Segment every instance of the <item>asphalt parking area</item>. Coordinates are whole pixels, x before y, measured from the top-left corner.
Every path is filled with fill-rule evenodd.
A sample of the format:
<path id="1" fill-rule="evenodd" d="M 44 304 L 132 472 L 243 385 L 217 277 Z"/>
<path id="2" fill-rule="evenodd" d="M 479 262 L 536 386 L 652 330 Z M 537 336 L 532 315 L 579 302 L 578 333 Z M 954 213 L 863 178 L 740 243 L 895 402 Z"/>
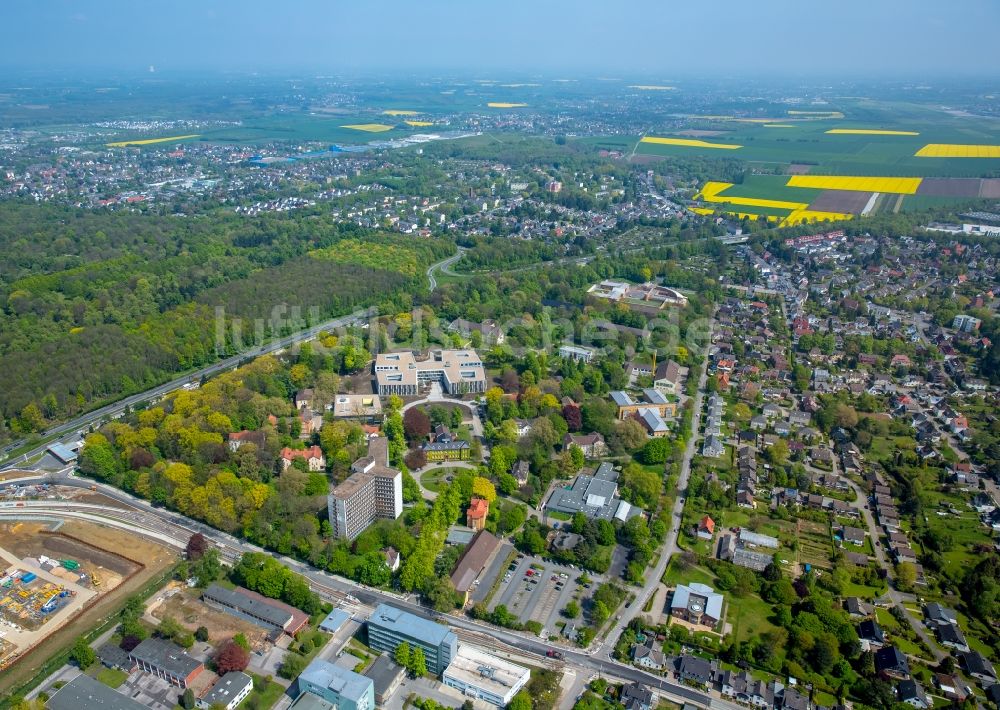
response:
<path id="1" fill-rule="evenodd" d="M 526 556 L 514 561 L 512 568 L 504 568 L 504 577 L 490 604 L 490 611 L 502 604 L 523 623 L 534 621 L 540 622 L 549 634 L 555 632 L 555 624 L 562 618 L 560 613 L 580 587 L 574 580 L 582 573 L 578 570 L 535 557 Z"/>

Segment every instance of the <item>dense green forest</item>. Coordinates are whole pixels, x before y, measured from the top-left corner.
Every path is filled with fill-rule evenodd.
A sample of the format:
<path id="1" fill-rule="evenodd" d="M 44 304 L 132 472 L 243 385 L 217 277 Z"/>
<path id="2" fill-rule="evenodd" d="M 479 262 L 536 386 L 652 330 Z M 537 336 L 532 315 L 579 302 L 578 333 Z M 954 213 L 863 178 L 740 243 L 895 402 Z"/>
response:
<path id="1" fill-rule="evenodd" d="M 221 211 L 193 217 L 91 212 L 52 205 L 4 203 L 0 209 L 0 368 L 20 375 L 0 391 L 2 437 L 42 430 L 48 421 L 62 419 L 127 394 L 142 391 L 178 373 L 210 363 L 217 357 L 217 307 L 227 318 L 264 318 L 266 337 L 297 326 L 287 315 L 297 307 L 303 319 L 330 317 L 361 306 L 399 301 L 397 305 L 408 307 L 411 295 L 427 289 L 424 271 L 429 264 L 454 252 L 451 242 L 421 238 L 418 248 L 405 245 L 414 238 L 379 234 L 335 222 L 328 214 L 310 210 L 248 218 Z M 397 247 L 401 256 L 391 263 L 373 263 L 363 244 L 370 242 L 385 251 Z M 332 261 L 322 255 L 345 238 L 351 246 Z M 223 350 L 233 352 L 232 329 L 227 321 Z M 244 323 L 244 345 L 252 328 Z M 277 313 L 283 317 L 271 326 L 270 317 Z"/>

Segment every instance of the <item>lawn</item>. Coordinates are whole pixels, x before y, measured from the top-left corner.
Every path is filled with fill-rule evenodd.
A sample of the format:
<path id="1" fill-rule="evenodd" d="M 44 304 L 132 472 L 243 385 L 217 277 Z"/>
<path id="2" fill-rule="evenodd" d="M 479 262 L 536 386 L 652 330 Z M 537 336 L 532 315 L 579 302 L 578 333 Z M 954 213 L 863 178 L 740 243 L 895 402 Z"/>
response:
<path id="1" fill-rule="evenodd" d="M 246 709 L 253 708 L 257 710 L 265 710 L 274 706 L 284 693 L 285 689 L 283 686 L 276 682 L 268 680 L 262 676 L 252 674 L 254 689 L 237 707 Z"/>
<path id="2" fill-rule="evenodd" d="M 111 688 L 115 689 L 122 685 L 128 677 L 127 673 L 119 669 L 106 668 L 102 668 L 96 675 L 97 680 Z"/>
<path id="3" fill-rule="evenodd" d="M 739 597 L 733 594 L 726 594 L 728 606 L 725 621 L 732 626 L 734 642 L 738 643 L 744 640 L 752 640 L 769 631 L 776 627 L 768 619 L 772 612 L 772 606 L 753 594 L 743 597 Z"/>
<path id="4" fill-rule="evenodd" d="M 449 477 L 454 476 L 458 469 L 448 467 L 445 463 L 440 465 L 436 462 L 432 462 L 428 466 L 420 475 L 420 482 L 423 488 L 433 492 L 440 492 L 441 486 L 447 481 Z"/>
<path id="5" fill-rule="evenodd" d="M 682 568 L 676 562 L 676 557 L 668 567 L 663 579 L 664 584 L 674 588 L 677 584 L 702 583 L 712 586 L 715 582 L 715 576 L 708 570 L 699 566 L 695 566 L 688 568 Z"/>
<path id="6" fill-rule="evenodd" d="M 876 619 L 879 624 L 885 631 L 890 633 L 898 631 L 901 628 L 898 622 L 888 609 L 880 607 L 876 609 Z"/>
<path id="7" fill-rule="evenodd" d="M 850 582 L 843 585 L 842 595 L 846 597 L 855 596 L 866 599 L 873 599 L 880 596 L 886 591 L 886 587 L 873 587 Z"/>

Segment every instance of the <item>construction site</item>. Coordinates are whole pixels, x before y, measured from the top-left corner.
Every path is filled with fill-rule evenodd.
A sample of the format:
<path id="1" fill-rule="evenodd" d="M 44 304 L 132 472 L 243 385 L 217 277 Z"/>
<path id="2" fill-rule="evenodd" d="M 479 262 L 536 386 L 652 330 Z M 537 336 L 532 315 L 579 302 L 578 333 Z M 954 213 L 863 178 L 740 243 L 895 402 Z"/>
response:
<path id="1" fill-rule="evenodd" d="M 51 651 L 98 622 L 127 595 L 173 564 L 177 557 L 171 550 L 121 531 L 88 522 L 50 518 L 0 523 L 0 680 L 0 693 L 33 671 Z M 127 557 L 117 550 L 128 550 Z"/>

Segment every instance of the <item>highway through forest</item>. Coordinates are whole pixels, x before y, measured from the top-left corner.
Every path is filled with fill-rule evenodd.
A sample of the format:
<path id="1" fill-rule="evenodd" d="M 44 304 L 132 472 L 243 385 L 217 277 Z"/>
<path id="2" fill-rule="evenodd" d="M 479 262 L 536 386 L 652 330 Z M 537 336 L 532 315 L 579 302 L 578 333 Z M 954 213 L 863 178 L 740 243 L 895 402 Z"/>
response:
<path id="1" fill-rule="evenodd" d="M 163 384 L 137 394 L 131 395 L 49 428 L 44 435 L 45 441 L 9 460 L 5 460 L 10 452 L 28 445 L 25 439 L 12 442 L 4 448 L 4 453 L 0 458 L 0 471 L 16 467 L 42 454 L 55 441 L 66 435 L 76 436 L 77 432 L 82 432 L 106 419 L 120 416 L 129 408 L 144 402 L 154 401 L 189 384 L 199 382 L 203 379 L 237 367 L 244 359 L 281 351 L 297 343 L 317 337 L 319 333 L 365 322 L 370 317 L 378 314 L 371 308 L 327 320 L 321 323 L 217 361 L 197 370 L 175 378 Z M 435 273 L 439 268 L 443 270 L 457 262 L 465 251 L 460 249 L 456 253 L 429 266 L 426 272 L 430 290 L 435 290 L 438 284 Z"/>

